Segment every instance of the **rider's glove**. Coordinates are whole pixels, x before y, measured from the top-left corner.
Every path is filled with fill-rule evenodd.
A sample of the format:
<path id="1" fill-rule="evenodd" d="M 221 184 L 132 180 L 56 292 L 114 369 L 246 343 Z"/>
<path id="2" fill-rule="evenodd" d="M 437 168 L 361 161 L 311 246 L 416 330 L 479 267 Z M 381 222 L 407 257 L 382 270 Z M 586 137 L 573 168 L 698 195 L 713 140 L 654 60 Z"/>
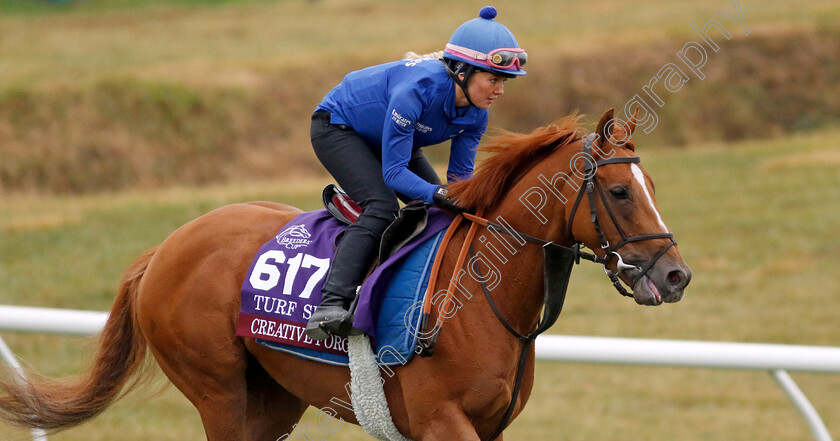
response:
<path id="1" fill-rule="evenodd" d="M 435 191 L 433 195 L 433 200 L 434 204 L 440 207 L 451 210 L 457 213 L 468 211 L 463 207 L 459 206 L 451 199 L 447 195 L 448 191 L 446 186 L 439 186 Z"/>

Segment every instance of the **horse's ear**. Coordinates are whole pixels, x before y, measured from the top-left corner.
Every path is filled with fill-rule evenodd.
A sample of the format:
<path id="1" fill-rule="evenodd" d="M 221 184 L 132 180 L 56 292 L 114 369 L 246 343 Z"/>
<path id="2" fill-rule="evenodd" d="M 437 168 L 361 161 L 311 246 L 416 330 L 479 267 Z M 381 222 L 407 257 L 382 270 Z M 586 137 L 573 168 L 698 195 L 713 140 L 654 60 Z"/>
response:
<path id="1" fill-rule="evenodd" d="M 601 141 L 602 146 L 608 142 L 610 138 L 611 133 L 605 133 L 606 128 L 609 122 L 613 119 L 614 115 L 614 108 L 609 108 L 602 116 L 597 124 L 596 133 Z"/>
<path id="2" fill-rule="evenodd" d="M 636 127 L 636 118 L 639 110 L 639 106 L 636 106 L 633 114 L 629 120 L 627 126 L 629 130 L 629 136 L 633 136 L 632 135 Z"/>

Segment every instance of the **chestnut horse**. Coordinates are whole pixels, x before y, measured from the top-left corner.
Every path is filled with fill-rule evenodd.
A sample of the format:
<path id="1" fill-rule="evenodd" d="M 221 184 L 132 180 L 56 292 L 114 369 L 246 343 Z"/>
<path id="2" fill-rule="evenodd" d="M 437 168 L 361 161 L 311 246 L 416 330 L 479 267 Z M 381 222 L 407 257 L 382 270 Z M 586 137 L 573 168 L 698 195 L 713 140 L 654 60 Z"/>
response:
<path id="1" fill-rule="evenodd" d="M 55 430 L 71 427 L 97 415 L 145 376 L 144 363 L 147 347 L 166 376 L 198 409 L 208 441 L 269 441 L 289 438 L 308 405 L 320 408 L 316 427 L 302 426 L 311 432 L 295 436 L 322 438 L 338 431 L 345 422 L 357 423 L 345 387 L 351 378 L 348 368 L 314 362 L 264 347 L 253 340 L 235 336 L 242 283 L 255 252 L 301 210 L 277 203 L 261 202 L 223 206 L 178 228 L 161 244 L 140 257 L 128 270 L 100 340 L 99 350 L 90 370 L 71 383 L 44 379 L 1 383 L 7 394 L 0 399 L 0 416 L 13 424 Z M 451 194 L 460 204 L 493 219 L 503 219 L 517 232 L 565 246 L 581 243 L 595 252 L 609 270 L 634 290 L 635 302 L 648 305 L 679 301 L 691 276 L 655 206 L 652 182 L 638 164 L 631 138 L 635 123 L 613 124 L 611 109 L 600 120 L 591 158 L 582 157 L 585 143 L 575 116 L 525 134 L 503 134 L 471 179 L 451 186 Z M 433 356 L 415 358 L 384 377 L 384 388 L 396 428 L 409 439 L 429 441 L 454 440 L 484 441 L 496 433 L 513 398 L 518 399 L 509 416 L 515 418 L 526 404 L 533 384 L 534 350 L 521 351 L 523 344 L 500 323 L 482 295 L 458 295 L 459 309 L 445 320 Z M 491 293 L 498 312 L 512 329 L 525 335 L 536 328 L 543 305 L 542 249 L 529 242 L 509 252 L 481 226 L 474 249 L 497 258 L 498 279 Z M 445 250 L 439 277 L 434 282 L 435 291 L 446 288 L 469 223 L 464 221 Z M 602 161 L 589 178 L 590 185 L 581 185 L 582 163 Z M 521 386 L 512 397 L 520 352 L 525 353 Z M 470 293 L 482 293 L 479 282 L 463 276 L 461 286 Z M 620 255 L 608 245 L 602 250 L 603 240 L 623 246 Z M 578 197 L 589 188 L 601 196 Z"/>

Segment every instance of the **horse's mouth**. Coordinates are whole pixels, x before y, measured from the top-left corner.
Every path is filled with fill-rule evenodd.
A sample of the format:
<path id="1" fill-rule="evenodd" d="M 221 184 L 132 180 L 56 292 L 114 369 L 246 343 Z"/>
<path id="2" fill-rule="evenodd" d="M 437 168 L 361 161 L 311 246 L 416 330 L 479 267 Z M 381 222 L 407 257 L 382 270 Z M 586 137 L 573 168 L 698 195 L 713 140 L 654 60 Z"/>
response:
<path id="1" fill-rule="evenodd" d="M 659 290 L 653 282 L 648 276 L 644 276 L 638 280 L 633 288 L 633 295 L 634 299 L 638 304 L 642 305 L 657 306 L 663 303 L 663 299 Z"/>
<path id="2" fill-rule="evenodd" d="M 674 290 L 661 288 L 657 286 L 653 279 L 645 275 L 635 283 L 633 296 L 635 301 L 640 305 L 657 306 L 661 305 L 663 302 L 668 303 L 674 303 L 680 301 L 683 296 L 683 289 Z"/>

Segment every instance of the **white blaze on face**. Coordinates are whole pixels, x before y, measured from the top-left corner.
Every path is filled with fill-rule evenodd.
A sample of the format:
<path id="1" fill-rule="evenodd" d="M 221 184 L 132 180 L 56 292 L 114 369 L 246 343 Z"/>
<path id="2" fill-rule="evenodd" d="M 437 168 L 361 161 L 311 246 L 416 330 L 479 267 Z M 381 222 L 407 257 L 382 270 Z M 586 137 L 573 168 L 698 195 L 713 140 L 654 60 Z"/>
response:
<path id="1" fill-rule="evenodd" d="M 641 169 L 638 165 L 634 163 L 631 167 L 633 175 L 636 180 L 640 185 L 643 190 L 651 209 L 652 209 L 656 216 L 658 222 L 667 233 L 669 230 L 662 219 L 660 214 L 655 206 L 651 195 L 646 184 L 645 176 Z"/>

